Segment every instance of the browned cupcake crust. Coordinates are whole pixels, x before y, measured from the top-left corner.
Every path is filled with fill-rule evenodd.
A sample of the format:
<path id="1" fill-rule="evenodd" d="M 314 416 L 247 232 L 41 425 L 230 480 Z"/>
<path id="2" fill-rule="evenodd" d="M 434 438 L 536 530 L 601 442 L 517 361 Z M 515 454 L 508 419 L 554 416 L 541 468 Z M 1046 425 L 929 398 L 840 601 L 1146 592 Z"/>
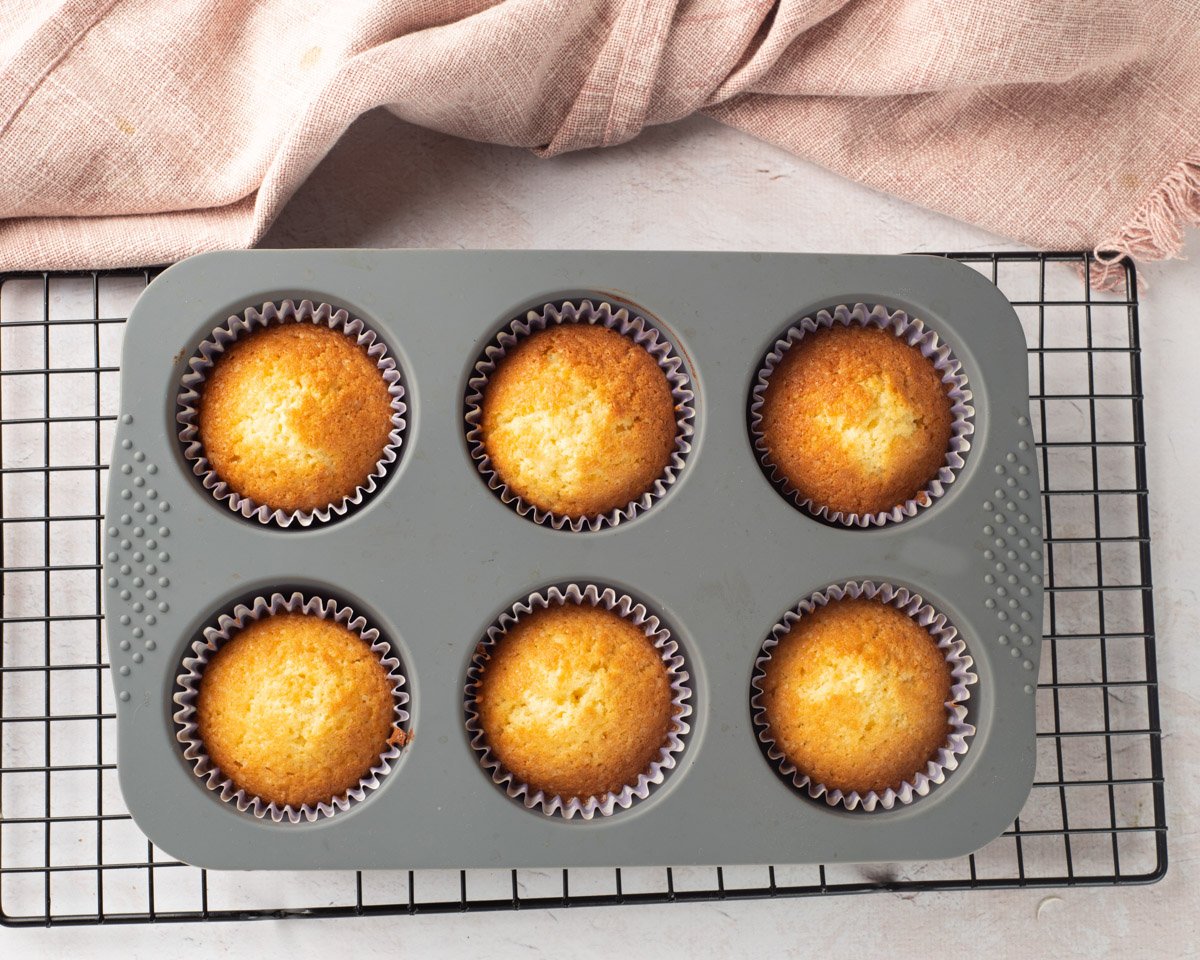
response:
<path id="1" fill-rule="evenodd" d="M 759 685 L 769 735 L 788 759 L 814 782 L 847 792 L 895 789 L 921 771 L 947 741 L 951 729 L 949 712 L 945 705 L 951 696 L 951 669 L 932 636 L 903 611 L 881 601 L 861 598 L 837 600 L 803 615 L 772 650 Z"/>
<path id="2" fill-rule="evenodd" d="M 604 326 L 564 322 L 541 330 L 520 341 L 500 362 L 484 390 L 479 423 L 483 445 L 499 478 L 517 495 L 540 509 L 572 518 L 600 515 L 625 506 L 649 492 L 668 466 L 675 443 L 675 407 L 668 379 L 652 355 L 634 341 Z"/>
<path id="3" fill-rule="evenodd" d="M 660 654 L 641 628 L 607 609 L 565 603 L 523 616 L 497 643 L 482 670 L 476 698 L 480 727 L 495 758 L 520 782 L 564 799 L 598 797 L 636 783 L 639 774 L 647 772 L 667 741 L 674 710 L 668 672 Z"/>
<path id="4" fill-rule="evenodd" d="M 761 431 L 770 463 L 799 495 L 834 512 L 868 514 L 888 511 L 909 499 L 927 497 L 924 491 L 947 460 L 953 417 L 948 388 L 931 361 L 885 328 L 838 325 L 809 333 L 788 349 L 770 376 L 763 397 Z"/>
<path id="5" fill-rule="evenodd" d="M 196 700 L 197 734 L 210 758 L 236 786 L 265 801 L 294 807 L 332 801 L 357 785 L 397 738 L 395 734 L 392 683 L 383 664 L 363 639 L 335 621 L 300 613 L 279 613 L 249 623 L 213 654 L 202 675 Z"/>
<path id="6" fill-rule="evenodd" d="M 214 472 L 237 493 L 275 509 L 287 511 L 314 510 L 338 503 L 368 481 L 388 443 L 392 424 L 391 395 L 376 363 L 353 339 L 326 326 L 297 322 L 269 326 L 237 339 L 216 362 L 201 390 L 197 417 L 198 439 Z"/>

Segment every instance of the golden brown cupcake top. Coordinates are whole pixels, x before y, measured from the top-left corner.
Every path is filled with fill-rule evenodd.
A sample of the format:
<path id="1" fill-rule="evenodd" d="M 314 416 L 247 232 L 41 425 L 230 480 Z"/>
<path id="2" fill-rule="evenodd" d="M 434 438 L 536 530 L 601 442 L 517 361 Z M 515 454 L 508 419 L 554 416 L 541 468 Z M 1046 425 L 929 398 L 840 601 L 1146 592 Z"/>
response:
<path id="1" fill-rule="evenodd" d="M 599 325 L 564 323 L 551 326 L 520 341 L 500 362 L 484 390 L 480 423 L 483 445 L 499 477 L 515 493 L 541 509 L 574 518 L 598 515 L 627 505 L 649 491 L 668 466 L 675 443 L 675 410 L 670 385 L 658 363 L 644 348 L 619 333 Z"/>
<path id="2" fill-rule="evenodd" d="M 897 788 L 927 766 L 947 740 L 951 727 L 946 702 L 951 699 L 951 669 L 930 633 L 903 612 L 881 601 L 862 598 L 837 600 L 803 615 L 770 653 L 759 688 L 770 735 L 789 761 L 814 781 L 831 789 L 865 792 Z"/>
<path id="3" fill-rule="evenodd" d="M 946 385 L 931 361 L 887 329 L 838 325 L 809 333 L 788 349 L 770 376 L 763 397 L 761 430 L 770 462 L 799 495 L 836 512 L 866 514 L 887 511 L 909 499 L 925 497 L 924 491 L 946 461 L 953 417 Z"/>
<path id="4" fill-rule="evenodd" d="M 236 492 L 257 502 L 286 511 L 320 509 L 342 501 L 368 480 L 387 446 L 392 425 L 391 397 L 376 362 L 351 338 L 326 326 L 295 322 L 268 326 L 236 340 L 216 362 L 203 386 L 198 406 L 198 438 L 214 472 Z"/>
<path id="5" fill-rule="evenodd" d="M 484 667 L 476 698 L 481 728 L 494 756 L 518 781 L 565 799 L 599 796 L 636 783 L 639 774 L 646 772 L 666 743 L 674 710 L 669 675 L 660 654 L 642 629 L 610 611 L 588 605 L 563 604 L 534 612 L 522 618 L 498 641 Z"/>
<path id="6" fill-rule="evenodd" d="M 282 805 L 318 804 L 343 795 L 368 773 L 395 738 L 393 686 L 381 661 L 363 639 L 335 621 L 300 613 L 280 613 L 250 622 L 215 652 L 202 673 L 196 703 L 198 734 L 206 752 L 222 773 L 249 794 Z"/>

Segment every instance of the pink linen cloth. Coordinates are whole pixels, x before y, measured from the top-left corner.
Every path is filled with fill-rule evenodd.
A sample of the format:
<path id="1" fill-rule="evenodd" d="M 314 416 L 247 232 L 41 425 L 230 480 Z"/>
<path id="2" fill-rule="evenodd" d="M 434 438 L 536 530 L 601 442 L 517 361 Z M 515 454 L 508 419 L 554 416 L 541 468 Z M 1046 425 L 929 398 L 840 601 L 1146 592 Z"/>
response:
<path id="1" fill-rule="evenodd" d="M 1178 254 L 1183 224 L 1200 220 L 1200 5 L 1182 0 L 803 0 L 338 0 L 64 0 L 0 0 L 0 269 L 120 266 L 171 261 L 202 250 L 251 246 L 356 116 L 381 105 L 408 121 L 461 137 L 535 149 L 542 156 L 628 141 L 642 129 L 701 111 L 855 180 L 1043 249 L 1089 248 L 1150 259 Z"/>

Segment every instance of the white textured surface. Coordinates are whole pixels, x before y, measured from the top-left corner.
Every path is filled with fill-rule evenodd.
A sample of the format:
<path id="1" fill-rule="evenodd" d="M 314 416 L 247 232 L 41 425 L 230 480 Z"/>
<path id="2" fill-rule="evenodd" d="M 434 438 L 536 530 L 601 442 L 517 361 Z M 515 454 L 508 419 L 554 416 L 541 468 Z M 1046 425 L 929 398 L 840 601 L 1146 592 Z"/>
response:
<path id="1" fill-rule="evenodd" d="M 443 916 L 176 926 L 0 931 L 0 954 L 9 957 L 84 955 L 120 957 L 171 956 L 204 950 L 208 956 L 275 955 L 437 956 L 460 952 L 486 956 L 657 955 L 911 955 L 945 951 L 1002 958 L 1034 956 L 1187 955 L 1200 938 L 1195 898 L 1200 814 L 1200 711 L 1195 643 L 1200 627 L 1196 580 L 1200 573 L 1200 523 L 1193 508 L 1192 483 L 1200 471 L 1200 445 L 1193 411 L 1200 402 L 1200 381 L 1195 375 L 1197 304 L 1200 300 L 1200 264 L 1149 265 L 1141 318 L 1159 651 L 1171 866 L 1166 880 L 1152 887 L 941 893 Z M 268 245 L 737 249 L 895 253 L 922 250 L 1004 249 L 1012 245 L 977 230 L 871 192 L 796 161 L 782 152 L 701 119 L 649 133 L 622 148 L 541 162 L 526 153 L 451 141 L 375 113 L 358 124 L 305 187 L 268 238 Z M 1191 237 L 1190 252 L 1200 257 L 1200 238 Z"/>

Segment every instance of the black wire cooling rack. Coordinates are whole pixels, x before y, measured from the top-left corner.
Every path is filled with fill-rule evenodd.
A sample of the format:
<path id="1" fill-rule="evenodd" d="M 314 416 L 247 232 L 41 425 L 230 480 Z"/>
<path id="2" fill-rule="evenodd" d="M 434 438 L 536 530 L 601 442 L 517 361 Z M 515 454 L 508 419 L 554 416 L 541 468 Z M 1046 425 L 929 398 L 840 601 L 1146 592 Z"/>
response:
<path id="1" fill-rule="evenodd" d="M 0 765 L 0 920 L 10 926 L 421 913 L 797 896 L 881 891 L 1151 883 L 1166 871 L 1167 855 L 1153 615 L 1137 296 L 1132 267 L 1127 268 L 1126 299 L 1092 292 L 1086 254 L 952 254 L 993 280 L 1013 301 L 1030 342 L 1031 407 L 1040 461 L 1045 558 L 1045 639 L 1037 695 L 1038 764 L 1033 793 L 1019 817 L 1000 838 L 969 857 L 953 861 L 865 866 L 786 866 L 580 870 L 350 871 L 284 874 L 203 871 L 174 861 L 152 845 L 129 819 L 116 784 L 114 714 L 101 617 L 101 546 L 107 463 L 117 410 L 120 346 L 129 307 L 155 271 L 0 275 Z"/>

